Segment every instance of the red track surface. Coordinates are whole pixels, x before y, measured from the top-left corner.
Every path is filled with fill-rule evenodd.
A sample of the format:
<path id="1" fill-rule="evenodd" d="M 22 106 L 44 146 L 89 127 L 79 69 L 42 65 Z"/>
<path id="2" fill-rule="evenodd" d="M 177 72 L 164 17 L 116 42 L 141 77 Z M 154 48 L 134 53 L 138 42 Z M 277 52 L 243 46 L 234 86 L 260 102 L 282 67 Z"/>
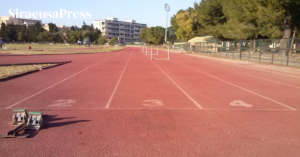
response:
<path id="1" fill-rule="evenodd" d="M 300 124 L 299 120 L 300 78 L 282 75 L 250 68 L 240 65 L 186 55 L 171 53 L 171 61 L 161 60 L 150 60 L 150 56 L 146 56 L 139 48 L 128 48 L 117 52 L 95 54 L 28 56 L 0 56 L 0 64 L 13 63 L 59 61 L 71 60 L 71 63 L 0 83 L 0 133 L 4 133 L 11 128 L 12 108 L 25 108 L 29 111 L 42 111 L 45 115 L 46 127 L 38 132 L 31 132 L 32 138 L 26 139 L 0 139 L 0 156 L 252 156 L 300 156 Z M 253 107 L 233 106 L 229 104 L 235 100 L 240 100 Z M 59 104 L 57 100 L 69 100 L 69 104 Z M 158 57 L 166 57 L 166 52 L 160 51 Z"/>

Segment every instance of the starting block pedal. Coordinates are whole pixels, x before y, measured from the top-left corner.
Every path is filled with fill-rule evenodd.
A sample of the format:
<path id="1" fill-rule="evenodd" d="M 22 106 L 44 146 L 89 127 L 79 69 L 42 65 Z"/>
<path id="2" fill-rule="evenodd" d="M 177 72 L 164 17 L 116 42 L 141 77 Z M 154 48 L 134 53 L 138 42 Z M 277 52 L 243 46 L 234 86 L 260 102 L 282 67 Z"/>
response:
<path id="1" fill-rule="evenodd" d="M 27 122 L 27 127 L 25 128 L 29 129 L 38 130 L 42 127 L 43 127 L 44 123 L 43 120 L 43 116 L 42 112 L 29 112 L 29 114 Z"/>
<path id="2" fill-rule="evenodd" d="M 24 109 L 14 109 L 13 112 L 14 112 L 13 116 L 13 120 L 12 125 L 15 126 L 17 126 L 12 130 L 8 131 L 6 135 L 0 135 L 0 137 L 9 138 L 25 138 L 29 136 L 29 134 L 22 135 L 23 132 L 27 129 L 39 130 L 40 128 L 44 126 L 43 117 L 43 116 L 42 112 L 28 112 Z"/>
<path id="3" fill-rule="evenodd" d="M 13 116 L 12 125 L 15 126 L 19 126 L 19 125 L 24 123 L 25 121 L 25 125 L 26 124 L 28 117 L 28 115 L 26 109 L 14 109 L 13 112 L 14 112 Z"/>

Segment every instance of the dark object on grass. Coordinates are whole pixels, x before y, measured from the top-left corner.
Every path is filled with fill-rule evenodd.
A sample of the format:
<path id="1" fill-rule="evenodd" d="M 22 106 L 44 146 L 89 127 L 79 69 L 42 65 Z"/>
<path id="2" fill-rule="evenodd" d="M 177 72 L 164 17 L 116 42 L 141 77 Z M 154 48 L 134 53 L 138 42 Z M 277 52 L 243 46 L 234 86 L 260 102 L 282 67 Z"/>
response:
<path id="1" fill-rule="evenodd" d="M 31 49 L 31 46 L 28 46 L 28 49 Z"/>

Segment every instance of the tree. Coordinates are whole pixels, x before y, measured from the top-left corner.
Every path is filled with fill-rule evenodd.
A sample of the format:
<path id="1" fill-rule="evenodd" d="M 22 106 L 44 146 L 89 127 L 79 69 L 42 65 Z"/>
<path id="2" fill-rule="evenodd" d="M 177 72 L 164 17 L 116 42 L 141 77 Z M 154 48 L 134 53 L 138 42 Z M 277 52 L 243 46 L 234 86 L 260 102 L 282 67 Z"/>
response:
<path id="1" fill-rule="evenodd" d="M 57 24 L 51 23 L 48 24 L 49 28 L 49 32 L 51 33 L 55 33 L 59 31 L 56 25 Z"/>
<path id="2" fill-rule="evenodd" d="M 9 23 L 8 25 L 7 23 L 6 30 L 6 39 L 9 43 L 10 42 L 17 40 L 17 36 L 16 25 L 13 24 L 15 23 Z"/>
<path id="3" fill-rule="evenodd" d="M 147 37 L 147 29 L 149 29 L 145 27 L 143 28 L 142 28 L 138 37 L 145 43 L 147 43 L 148 42 Z"/>
<path id="4" fill-rule="evenodd" d="M 111 38 L 109 42 L 109 45 L 112 46 L 116 45 L 117 43 L 117 42 L 116 38 Z"/>
<path id="5" fill-rule="evenodd" d="M 74 26 L 71 26 L 70 31 L 76 31 Z"/>
<path id="6" fill-rule="evenodd" d="M 25 42 L 26 38 L 25 34 L 22 32 L 18 32 L 18 41 L 23 42 Z"/>
<path id="7" fill-rule="evenodd" d="M 103 45 L 107 43 L 107 37 L 106 36 L 102 36 L 98 39 L 98 43 L 101 45 Z"/>
<path id="8" fill-rule="evenodd" d="M 172 46 L 177 38 L 177 36 L 175 35 L 170 35 L 169 37 L 169 41 L 171 42 Z"/>
<path id="9" fill-rule="evenodd" d="M 217 38 L 222 39 L 224 38 L 221 32 L 222 32 L 222 25 L 227 21 L 227 17 L 224 15 L 223 8 L 223 3 L 226 3 L 226 1 L 220 0 L 201 0 L 200 4 L 195 4 L 195 11 L 197 14 L 197 22 L 201 25 L 197 28 L 200 29 L 198 34 L 203 33 L 209 34 Z"/>
<path id="10" fill-rule="evenodd" d="M 38 34 L 45 31 L 39 22 L 37 22 L 33 25 L 28 26 L 26 33 L 28 36 L 28 41 L 30 41 L 34 42 L 38 41 L 38 38 L 36 38 L 40 35 Z"/>
<path id="11" fill-rule="evenodd" d="M 65 42 L 65 37 L 62 33 L 58 32 L 56 33 L 51 33 L 52 39 L 55 43 L 61 43 Z"/>
<path id="12" fill-rule="evenodd" d="M 194 20 L 196 16 L 196 14 L 195 13 L 191 13 L 187 11 L 186 12 L 180 13 L 176 16 L 176 20 L 179 27 L 175 33 L 179 39 L 187 41 L 191 39 L 191 38 L 195 36 L 195 31 L 193 31 L 193 27 L 195 22 Z"/>
<path id="13" fill-rule="evenodd" d="M 44 31 L 45 32 L 40 32 L 38 36 L 37 37 L 38 41 L 43 42 L 52 41 L 53 39 L 53 38 L 50 32 Z"/>
<path id="14" fill-rule="evenodd" d="M 6 39 L 6 34 L 7 36 L 6 31 L 6 27 L 5 23 L 2 22 L 1 25 L 0 34 L 0 38 Z"/>
<path id="15" fill-rule="evenodd" d="M 70 31 L 67 35 L 67 41 L 72 43 L 76 42 L 75 43 L 80 40 L 81 42 L 83 39 L 82 32 L 80 31 Z"/>
<path id="16" fill-rule="evenodd" d="M 160 44 L 164 43 L 165 33 L 165 29 L 162 27 L 159 26 L 155 27 L 151 27 L 147 29 L 146 33 L 147 41 L 150 41 L 148 42 L 158 45 L 156 44 Z"/>
<path id="17" fill-rule="evenodd" d="M 280 47 L 285 50 L 280 51 L 280 54 L 284 56 L 288 54 L 290 46 L 289 41 L 288 39 L 292 37 L 294 30 L 298 30 L 300 27 L 300 20 L 299 22 L 300 14 L 300 2 L 297 0 L 267 0 L 258 2 L 260 6 L 258 21 L 262 28 L 260 33 L 270 37 L 282 36 L 282 40 L 280 42 Z"/>
<path id="18" fill-rule="evenodd" d="M 176 16 L 180 13 L 186 12 L 185 11 L 181 9 L 182 10 L 177 11 L 177 13 L 172 16 L 170 22 L 172 30 L 173 29 L 177 30 L 179 27 L 176 20 Z"/>
<path id="19" fill-rule="evenodd" d="M 27 33 L 26 35 L 27 26 L 25 25 L 15 25 L 16 27 L 17 37 L 17 41 L 23 42 L 27 41 Z"/>

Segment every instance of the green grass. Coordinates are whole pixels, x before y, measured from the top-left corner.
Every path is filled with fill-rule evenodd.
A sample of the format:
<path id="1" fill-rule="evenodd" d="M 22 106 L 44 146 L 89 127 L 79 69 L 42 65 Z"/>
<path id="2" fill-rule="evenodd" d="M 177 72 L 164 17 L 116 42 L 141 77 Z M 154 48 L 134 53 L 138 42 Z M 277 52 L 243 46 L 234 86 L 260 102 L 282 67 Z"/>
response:
<path id="1" fill-rule="evenodd" d="M 36 70 L 42 70 L 43 67 L 47 67 L 55 65 L 56 64 L 39 64 L 37 65 L 22 65 L 6 66 L 0 66 L 0 79 L 1 79 L 13 76 L 20 74 L 27 73 L 25 72 L 30 72 Z"/>
<path id="2" fill-rule="evenodd" d="M 93 46 L 89 47 L 94 49 L 88 49 L 86 46 L 82 45 L 81 46 L 75 45 L 60 45 L 54 44 L 56 45 L 44 44 L 6 44 L 6 49 L 1 49 L 0 52 L 16 54 L 29 54 L 27 55 L 36 54 L 67 54 L 86 53 L 92 53 L 109 52 L 118 50 L 118 47 L 116 46 Z M 31 46 L 32 49 L 28 49 L 28 46 Z M 123 49 L 125 47 L 119 47 L 119 49 Z M 73 49 L 73 50 L 71 50 L 69 49 Z M 74 50 L 74 49 L 78 49 L 76 50 Z"/>

